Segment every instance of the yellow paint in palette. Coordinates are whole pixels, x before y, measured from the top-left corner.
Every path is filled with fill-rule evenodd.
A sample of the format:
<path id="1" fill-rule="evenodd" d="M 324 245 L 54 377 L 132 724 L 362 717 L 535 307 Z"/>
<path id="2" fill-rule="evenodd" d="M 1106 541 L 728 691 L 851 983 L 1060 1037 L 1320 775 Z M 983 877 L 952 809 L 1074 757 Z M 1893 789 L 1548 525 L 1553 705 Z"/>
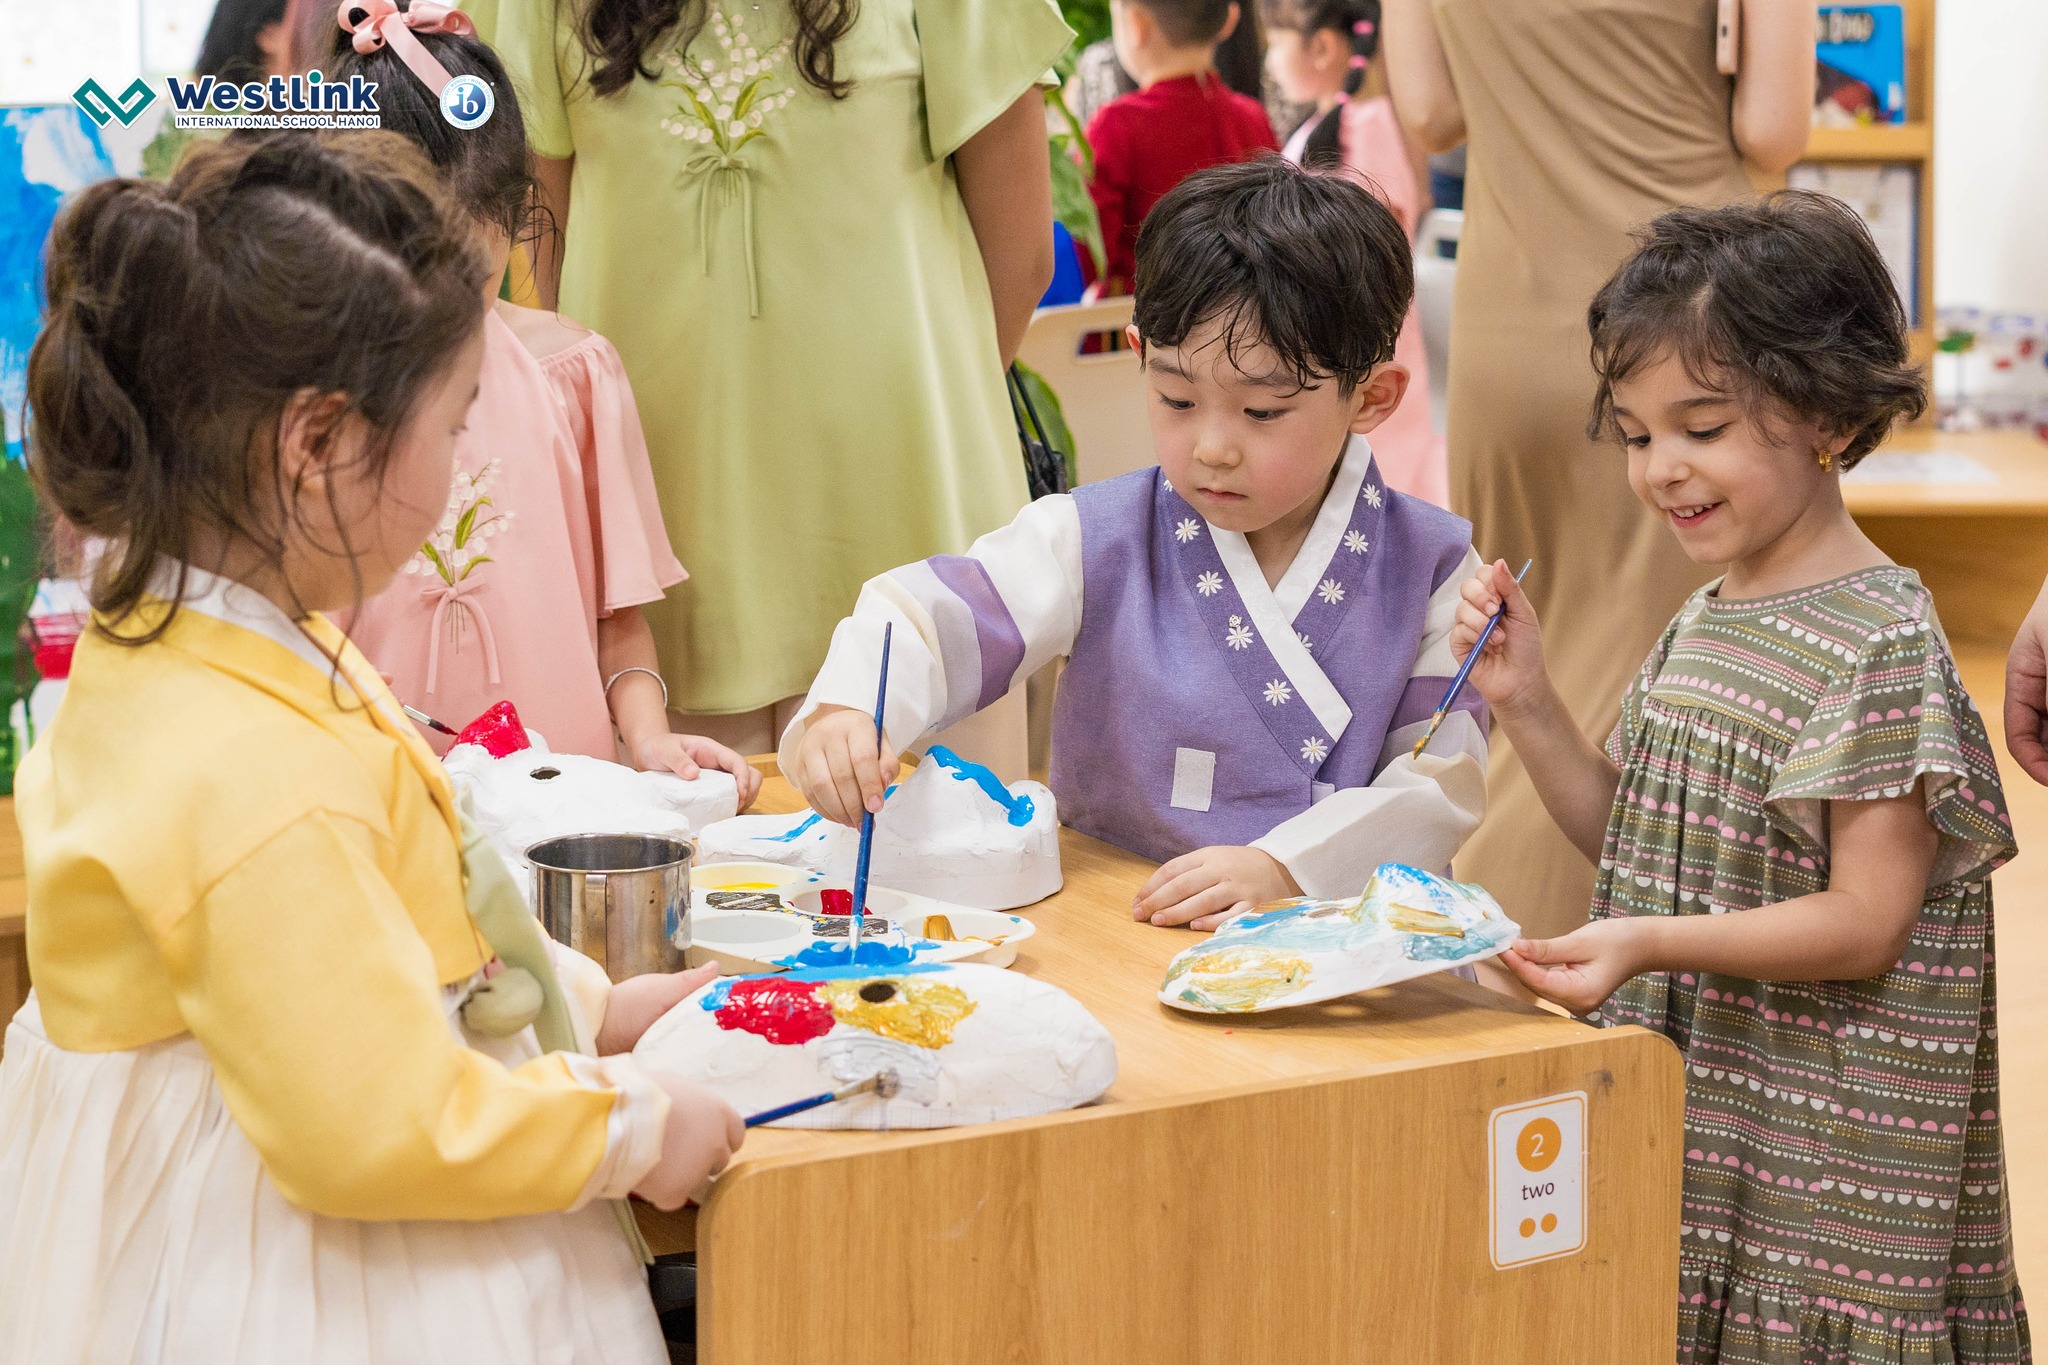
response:
<path id="1" fill-rule="evenodd" d="M 899 979 L 844 980 L 820 983 L 816 995 L 830 1006 L 836 1021 L 911 1045 L 936 1050 L 951 1043 L 957 1025 L 976 1010 L 975 1002 L 956 986 L 911 977 Z"/>
<path id="2" fill-rule="evenodd" d="M 731 881 L 722 883 L 715 889 L 739 892 L 773 892 L 779 889 L 778 884 L 764 881 Z"/>

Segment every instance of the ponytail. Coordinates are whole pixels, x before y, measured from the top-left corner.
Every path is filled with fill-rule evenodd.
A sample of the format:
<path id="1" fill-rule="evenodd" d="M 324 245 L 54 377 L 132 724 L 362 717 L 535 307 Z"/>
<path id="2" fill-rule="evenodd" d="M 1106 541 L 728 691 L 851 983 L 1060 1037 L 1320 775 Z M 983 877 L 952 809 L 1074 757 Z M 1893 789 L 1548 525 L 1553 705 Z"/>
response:
<path id="1" fill-rule="evenodd" d="M 47 320 L 29 355 L 27 381 L 29 469 L 42 498 L 74 528 L 108 542 L 90 592 L 101 632 L 130 644 L 161 635 L 177 606 L 137 635 L 111 629 L 134 614 L 167 564 L 188 565 L 205 549 L 231 544 L 253 550 L 273 569 L 282 564 L 300 489 L 286 484 L 274 443 L 281 415 L 302 395 L 339 395 L 369 431 L 363 458 L 380 477 L 394 436 L 428 387 L 481 322 L 486 267 L 463 212 L 438 189 L 432 170 L 402 137 L 384 132 L 280 132 L 205 144 L 186 155 L 169 181 L 107 180 L 80 192 L 57 217 L 46 254 Z"/>
<path id="2" fill-rule="evenodd" d="M 1343 159 L 1341 136 L 1344 104 L 1360 92 L 1379 43 L 1380 0 L 1305 0 L 1298 25 L 1305 38 L 1326 29 L 1347 33 L 1350 44 L 1349 68 L 1338 105 L 1319 119 L 1304 147 L 1302 160 L 1305 167 L 1341 166 Z"/>

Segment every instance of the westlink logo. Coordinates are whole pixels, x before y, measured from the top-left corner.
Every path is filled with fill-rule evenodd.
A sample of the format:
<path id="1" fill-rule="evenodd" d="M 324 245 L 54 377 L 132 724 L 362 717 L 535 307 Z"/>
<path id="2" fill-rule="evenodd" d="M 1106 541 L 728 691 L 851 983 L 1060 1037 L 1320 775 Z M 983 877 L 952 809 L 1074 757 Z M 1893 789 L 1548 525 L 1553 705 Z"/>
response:
<path id="1" fill-rule="evenodd" d="M 177 128 L 335 127 L 370 128 L 381 124 L 376 96 L 378 84 L 356 75 L 345 82 L 328 82 L 318 70 L 302 75 L 269 77 L 267 81 L 238 84 L 217 81 L 211 76 L 195 81 L 172 77 L 167 82 Z"/>
<path id="2" fill-rule="evenodd" d="M 117 100 L 94 79 L 88 78 L 74 93 L 74 100 L 98 127 L 104 128 L 111 122 L 117 121 L 124 127 L 130 126 L 156 99 L 156 93 L 144 79 L 136 78 Z"/>

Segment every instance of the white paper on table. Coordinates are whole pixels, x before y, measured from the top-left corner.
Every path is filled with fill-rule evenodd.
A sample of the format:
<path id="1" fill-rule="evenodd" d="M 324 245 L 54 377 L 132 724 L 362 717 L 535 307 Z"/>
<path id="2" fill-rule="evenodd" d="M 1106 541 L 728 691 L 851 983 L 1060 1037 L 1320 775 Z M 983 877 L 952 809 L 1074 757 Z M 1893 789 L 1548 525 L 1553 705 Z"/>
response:
<path id="1" fill-rule="evenodd" d="M 1996 473 L 1972 457 L 1958 452 L 1942 450 L 1914 452 L 1880 450 L 1869 455 L 1844 476 L 1845 481 L 1862 484 L 1983 485 L 1993 485 L 1999 482 Z"/>

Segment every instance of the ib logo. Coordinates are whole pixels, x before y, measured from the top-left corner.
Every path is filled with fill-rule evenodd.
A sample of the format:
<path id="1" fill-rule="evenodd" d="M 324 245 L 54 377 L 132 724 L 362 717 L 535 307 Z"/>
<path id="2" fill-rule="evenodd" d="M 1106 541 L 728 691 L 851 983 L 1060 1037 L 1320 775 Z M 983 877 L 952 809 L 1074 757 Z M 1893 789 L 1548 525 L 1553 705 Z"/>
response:
<path id="1" fill-rule="evenodd" d="M 156 93 L 147 81 L 137 77 L 117 99 L 94 79 L 88 78 L 74 93 L 74 101 L 102 129 L 111 121 L 117 121 L 124 127 L 130 126 L 156 100 Z"/>
<path id="2" fill-rule="evenodd" d="M 443 118 L 456 128 L 466 131 L 479 127 L 491 118 L 495 103 L 494 94 L 489 84 L 477 76 L 465 74 L 453 77 L 442 90 L 439 103 Z"/>

